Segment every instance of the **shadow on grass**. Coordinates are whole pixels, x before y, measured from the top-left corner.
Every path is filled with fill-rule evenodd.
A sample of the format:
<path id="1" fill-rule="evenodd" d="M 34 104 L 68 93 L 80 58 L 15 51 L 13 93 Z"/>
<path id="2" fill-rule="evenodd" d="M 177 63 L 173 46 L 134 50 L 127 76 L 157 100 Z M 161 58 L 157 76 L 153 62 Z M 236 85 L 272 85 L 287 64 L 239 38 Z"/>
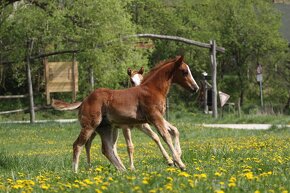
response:
<path id="1" fill-rule="evenodd" d="M 3 170 L 10 170 L 16 168 L 14 167 L 20 164 L 20 159 L 15 156 L 11 156 L 6 153 L 8 152 L 2 151 L 0 153 L 0 169 Z"/>
<path id="2" fill-rule="evenodd" d="M 12 170 L 19 171 L 27 171 L 46 170 L 55 171 L 71 169 L 71 158 L 69 157 L 62 157 L 60 158 L 52 156 L 25 156 L 9 155 L 8 151 L 2 150 L 0 153 L 0 171 L 8 171 Z"/>
<path id="3" fill-rule="evenodd" d="M 280 132 L 278 133 L 283 132 L 290 132 L 290 127 L 285 126 L 287 125 L 276 126 L 278 125 L 273 125 L 266 131 L 273 132 Z"/>

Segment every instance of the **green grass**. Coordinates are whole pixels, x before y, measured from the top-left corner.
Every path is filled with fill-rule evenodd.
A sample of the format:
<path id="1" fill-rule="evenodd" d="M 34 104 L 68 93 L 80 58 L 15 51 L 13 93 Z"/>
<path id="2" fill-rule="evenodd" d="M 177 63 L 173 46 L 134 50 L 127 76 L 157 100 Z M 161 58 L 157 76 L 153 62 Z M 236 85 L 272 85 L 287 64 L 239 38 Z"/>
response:
<path id="1" fill-rule="evenodd" d="M 154 142 L 138 130 L 132 130 L 135 149 L 135 164 L 136 170 L 119 173 L 102 154 L 100 148 L 100 140 L 97 136 L 93 144 L 92 151 L 93 168 L 87 168 L 85 158 L 85 151 L 81 153 L 80 172 L 75 175 L 71 170 L 72 145 L 80 130 L 78 123 L 68 124 L 58 124 L 54 123 L 42 124 L 0 124 L 0 192 L 117 192 L 152 192 L 253 192 L 257 191 L 264 192 L 290 192 L 290 128 L 279 129 L 274 127 L 266 131 L 219 129 L 206 128 L 199 126 L 193 126 L 196 120 L 185 116 L 177 118 L 171 121 L 179 128 L 181 134 L 180 139 L 183 152 L 182 158 L 187 166 L 187 172 L 182 172 L 176 168 L 167 166 Z M 118 142 L 118 152 L 125 165 L 129 166 L 125 142 L 121 135 Z M 289 121 L 277 118 L 285 122 Z"/>
<path id="2" fill-rule="evenodd" d="M 249 124 L 253 123 L 260 124 L 271 124 L 275 125 L 279 124 L 284 125 L 290 125 L 290 116 L 281 114 L 275 115 L 250 114 L 241 114 L 240 116 L 236 114 L 230 113 L 225 112 L 223 116 L 220 113 L 218 118 L 216 119 L 212 118 L 212 115 L 208 115 L 199 113 L 193 113 L 187 112 L 189 113 L 179 112 L 174 112 L 170 113 L 170 119 L 174 120 L 186 121 L 194 123 L 219 123 L 223 124 L 226 123 Z"/>
<path id="3" fill-rule="evenodd" d="M 211 115 L 203 114 L 199 112 L 195 113 L 191 112 L 177 111 L 179 112 L 170 111 L 169 116 L 170 121 L 177 121 L 188 122 L 196 124 L 205 123 L 241 123 L 239 124 L 246 123 L 258 123 L 262 124 L 264 123 L 276 125 L 279 124 L 286 125 L 290 125 L 290 116 L 281 114 L 273 115 L 249 114 L 241 114 L 241 116 L 238 116 L 237 113 L 230 113 L 225 111 L 223 117 L 219 111 L 219 119 L 213 119 Z M 36 120 L 45 120 L 66 119 L 77 119 L 78 110 L 70 111 L 58 111 L 51 109 L 44 111 L 36 111 Z M 24 120 L 29 121 L 30 117 L 29 113 L 17 113 L 13 114 L 5 115 L 0 115 L 0 122 L 15 121 L 22 121 Z"/>

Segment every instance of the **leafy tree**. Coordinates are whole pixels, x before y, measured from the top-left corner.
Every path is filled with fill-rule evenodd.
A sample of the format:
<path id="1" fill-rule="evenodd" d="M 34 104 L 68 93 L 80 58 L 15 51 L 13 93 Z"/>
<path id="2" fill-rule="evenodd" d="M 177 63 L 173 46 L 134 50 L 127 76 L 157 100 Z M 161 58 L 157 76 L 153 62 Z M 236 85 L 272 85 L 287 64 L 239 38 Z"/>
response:
<path id="1" fill-rule="evenodd" d="M 282 39 L 279 30 L 281 20 L 280 16 L 275 9 L 272 4 L 267 1 L 258 1 L 246 0 L 242 1 L 234 0 L 229 1 L 212 1 L 211 8 L 215 10 L 213 16 L 216 18 L 217 24 L 212 26 L 214 30 L 218 31 L 217 37 L 219 37 L 219 40 L 226 49 L 226 53 L 223 58 L 223 65 L 224 71 L 228 71 L 227 74 L 236 75 L 238 79 L 238 90 L 242 105 L 247 92 L 250 88 L 250 83 L 255 84 L 255 71 L 257 63 L 263 63 L 265 72 L 270 71 L 270 70 L 274 64 L 267 62 L 285 50 L 285 40 Z"/>
<path id="2" fill-rule="evenodd" d="M 131 43 L 122 43 L 118 39 L 123 36 L 135 33 L 135 27 L 131 24 L 130 16 L 124 8 L 129 1 L 108 0 L 92 1 L 94 0 L 64 1 L 53 0 L 51 1 L 1 1 L 1 16 L 0 43 L 5 46 L 1 46 L 1 58 L 2 62 L 11 61 L 15 64 L 5 67 L 6 71 L 12 74 L 10 81 L 11 88 L 2 87 L 0 91 L 19 92 L 21 93 L 26 92 L 26 78 L 23 72 L 25 68 L 23 64 L 27 51 L 27 40 L 34 40 L 32 55 L 62 50 L 81 50 L 77 57 L 80 64 L 80 74 L 81 92 L 86 96 L 89 88 L 87 79 L 89 70 L 92 70 L 96 78 L 97 86 L 101 87 L 103 86 L 117 88 L 124 84 L 123 81 L 126 76 L 126 70 L 127 66 L 134 63 L 139 66 L 147 64 L 142 51 L 136 51 Z M 33 73 L 43 71 L 43 67 L 41 61 L 35 60 L 33 66 Z M 71 55 L 61 55 L 48 58 L 50 60 L 71 60 Z M 33 83 L 43 79 L 34 77 Z M 17 89 L 20 85 L 24 89 Z"/>

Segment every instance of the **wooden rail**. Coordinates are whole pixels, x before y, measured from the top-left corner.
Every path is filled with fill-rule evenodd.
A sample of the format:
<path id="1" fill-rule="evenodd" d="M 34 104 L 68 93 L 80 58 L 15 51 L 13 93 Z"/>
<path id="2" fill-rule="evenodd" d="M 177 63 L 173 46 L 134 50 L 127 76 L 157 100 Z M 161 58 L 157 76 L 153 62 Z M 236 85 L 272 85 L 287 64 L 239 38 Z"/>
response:
<path id="1" fill-rule="evenodd" d="M 163 35 L 153 34 L 134 34 L 136 35 L 132 35 L 121 37 L 124 39 L 133 37 L 144 38 L 157 39 L 161 39 L 175 41 L 181 42 L 186 44 L 198 46 L 199 47 L 211 49 L 212 47 L 212 45 L 210 44 L 201 42 L 188 39 L 182 37 L 174 36 Z M 223 53 L 225 52 L 225 48 L 221 47 L 216 47 L 216 50 Z"/>
<path id="2" fill-rule="evenodd" d="M 12 99 L 21 98 L 25 98 L 29 95 L 7 95 L 5 96 L 0 96 L 0 99 Z"/>
<path id="3" fill-rule="evenodd" d="M 0 112 L 0 115 L 15 113 L 22 112 L 29 112 L 30 110 L 31 109 L 27 107 L 27 108 L 18 109 L 14 110 L 4 111 Z M 53 107 L 49 106 L 35 106 L 33 110 L 35 111 L 45 109 L 50 109 Z"/>

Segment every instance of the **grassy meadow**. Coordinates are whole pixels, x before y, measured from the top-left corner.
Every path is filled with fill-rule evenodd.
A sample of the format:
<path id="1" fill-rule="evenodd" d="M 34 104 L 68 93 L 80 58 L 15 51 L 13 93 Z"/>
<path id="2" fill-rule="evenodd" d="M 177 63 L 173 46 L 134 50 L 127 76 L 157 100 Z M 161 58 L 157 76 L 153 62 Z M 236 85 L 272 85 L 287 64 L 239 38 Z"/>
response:
<path id="1" fill-rule="evenodd" d="M 35 124 L 0 124 L 0 192 L 96 192 L 133 193 L 144 192 L 148 193 L 163 192 L 215 192 L 219 193 L 226 192 L 250 192 L 254 193 L 265 192 L 278 192 L 285 193 L 290 192 L 290 128 L 279 129 L 274 126 L 269 130 L 258 131 L 248 130 L 214 129 L 194 125 L 192 120 L 188 118 L 176 118 L 172 122 L 179 128 L 181 145 L 183 152 L 182 158 L 187 166 L 187 171 L 181 171 L 174 167 L 168 167 L 159 150 L 153 141 L 136 129 L 132 131 L 135 148 L 135 171 L 118 172 L 101 153 L 99 136 L 95 139 L 92 149 L 92 168 L 87 167 L 85 157 L 85 151 L 82 151 L 80 163 L 80 173 L 74 174 L 71 169 L 72 151 L 72 145 L 80 130 L 78 123 L 61 124 L 57 123 Z M 118 152 L 126 167 L 129 167 L 126 145 L 120 131 Z M 282 119 L 282 123 L 289 124 L 289 119 Z"/>

